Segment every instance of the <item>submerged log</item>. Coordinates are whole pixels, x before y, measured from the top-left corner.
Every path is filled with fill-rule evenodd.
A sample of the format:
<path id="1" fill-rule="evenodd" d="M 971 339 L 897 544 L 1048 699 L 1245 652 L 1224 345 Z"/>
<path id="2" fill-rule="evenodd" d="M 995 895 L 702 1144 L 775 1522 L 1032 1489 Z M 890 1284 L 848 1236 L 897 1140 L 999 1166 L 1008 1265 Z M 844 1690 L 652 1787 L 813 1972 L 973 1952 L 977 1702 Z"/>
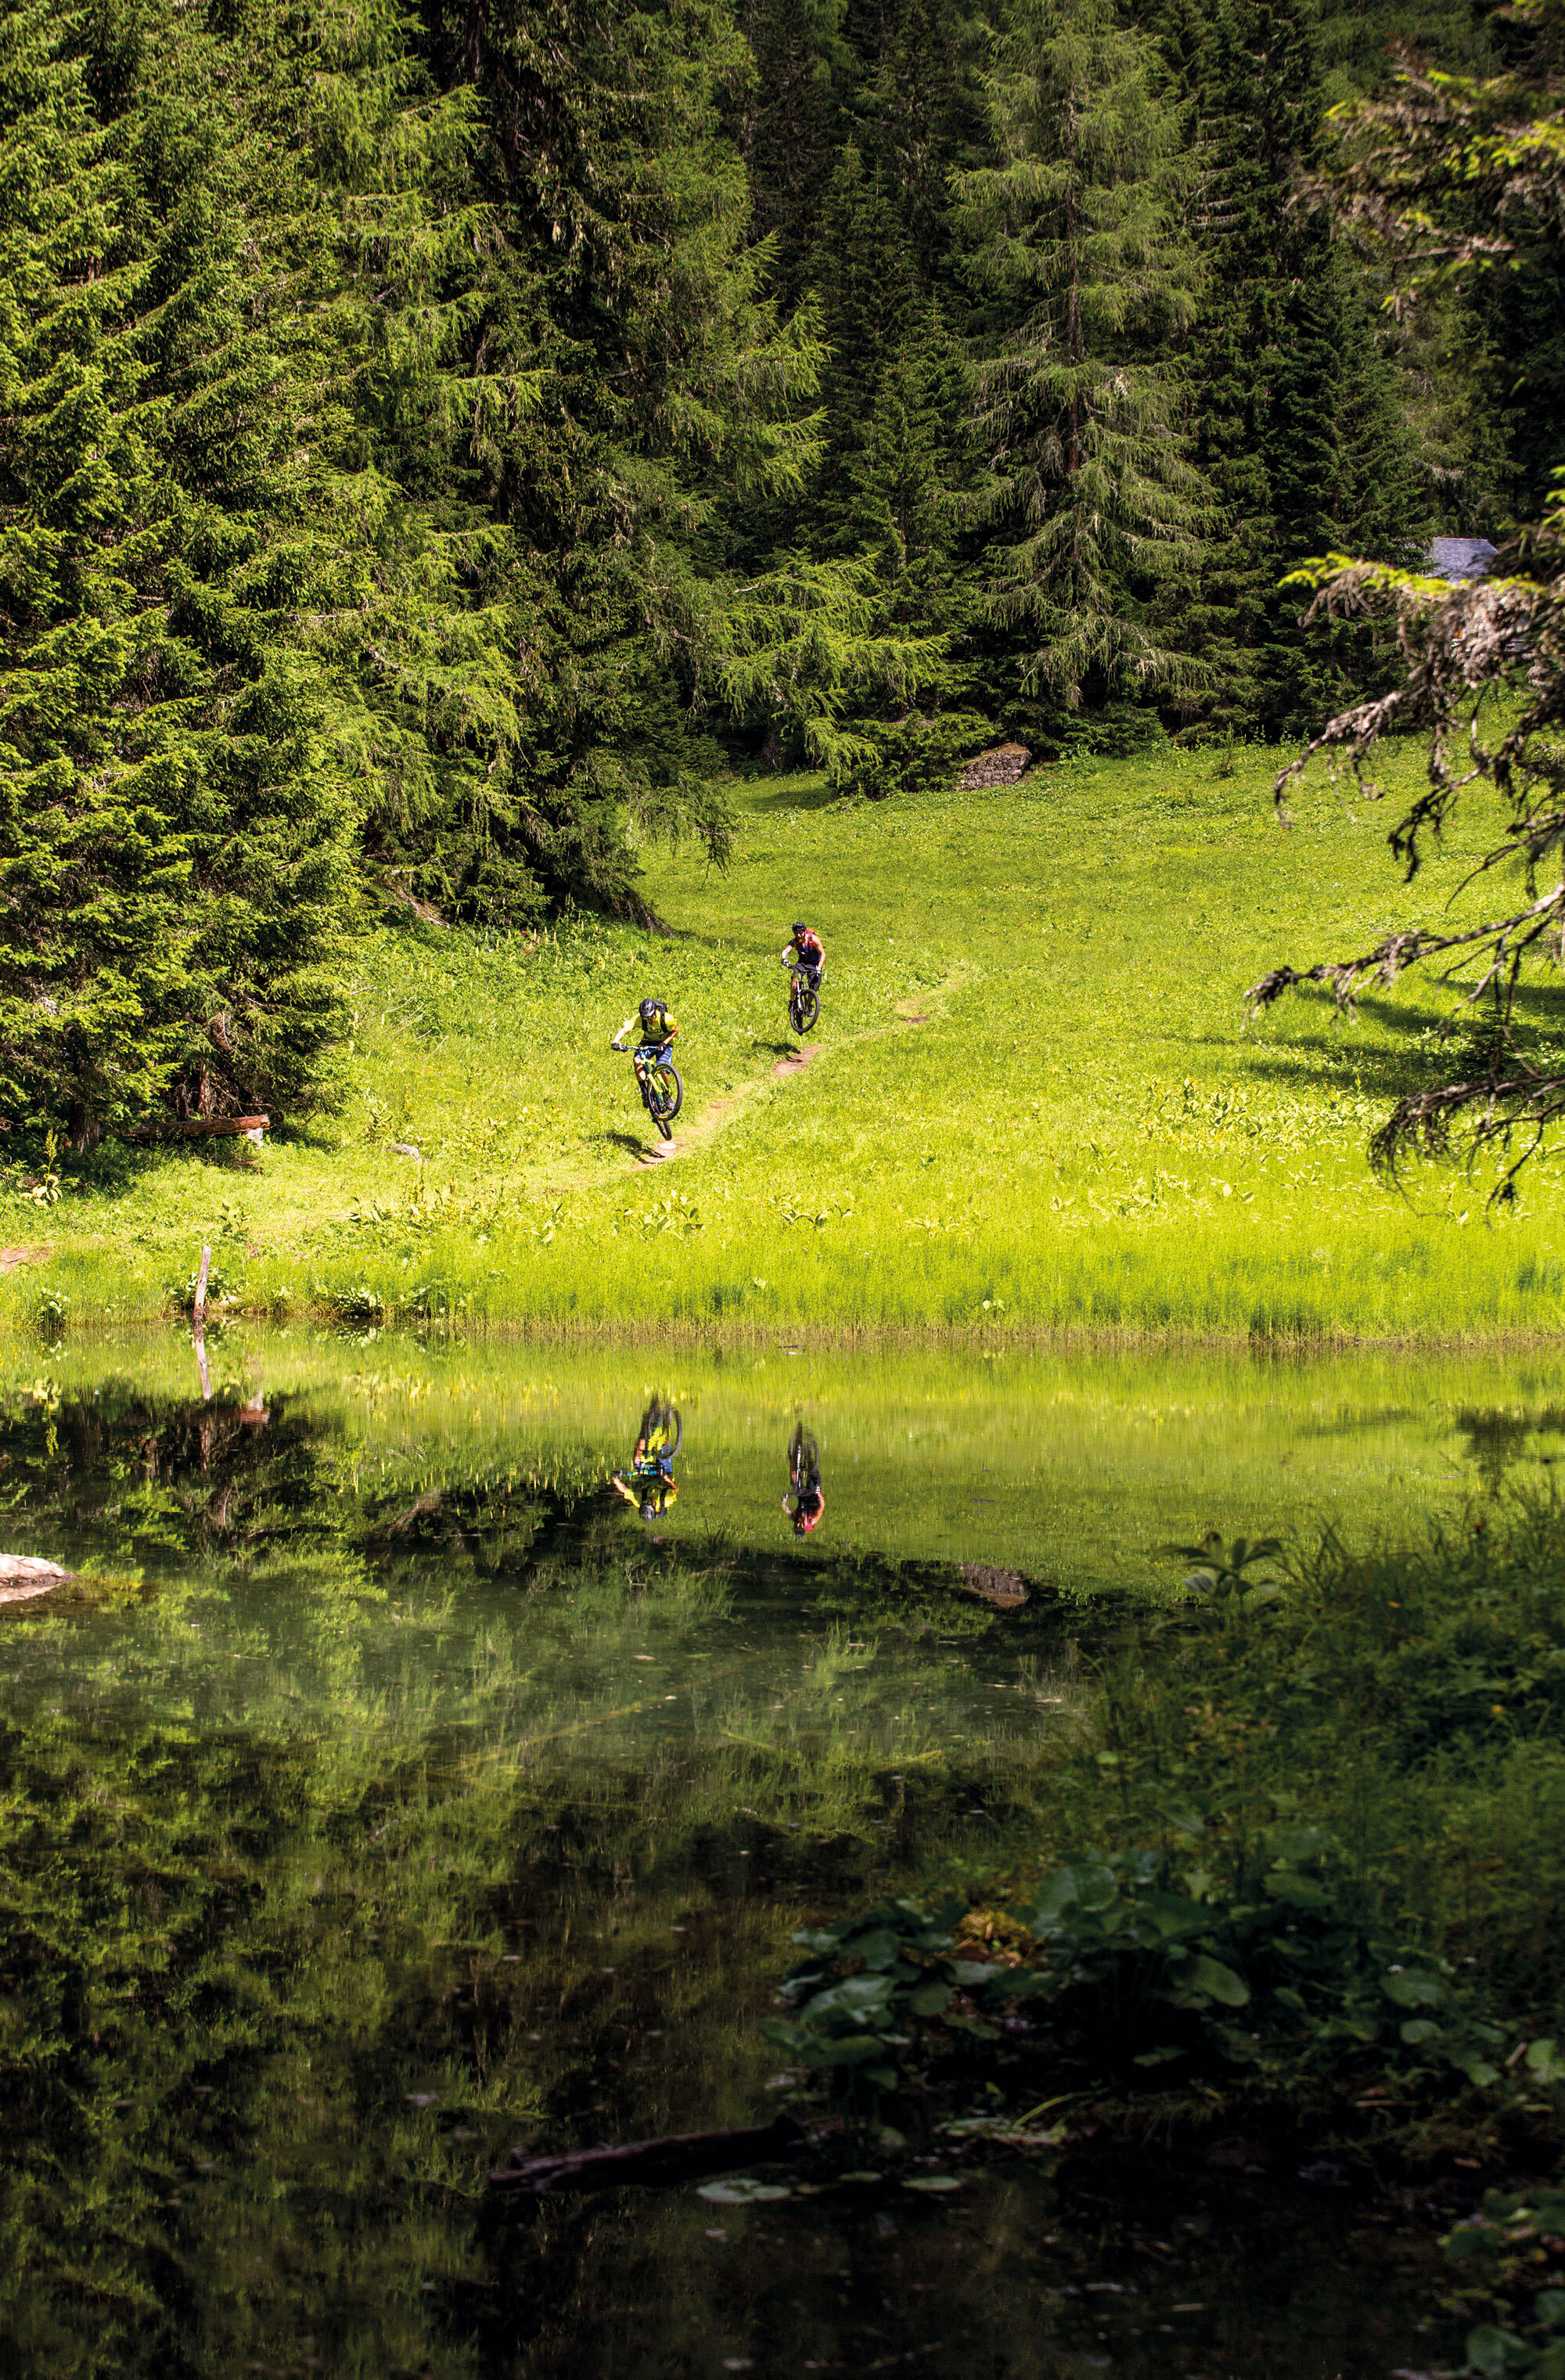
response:
<path id="1" fill-rule="evenodd" d="M 76 1573 L 43 1559 L 12 1554 L 0 1554 L 0 1604 L 15 1602 L 38 1597 L 74 1578 Z"/>
<path id="2" fill-rule="evenodd" d="M 731 2171 L 754 2162 L 772 2161 L 796 2155 L 807 2143 L 804 2129 L 791 2118 L 781 2114 L 767 2126 L 664 2137 L 547 2156 L 528 2156 L 516 2149 L 510 2167 L 491 2171 L 489 2178 L 492 2185 L 539 2193 L 556 2189 L 588 2190 L 621 2186 L 668 2187 L 699 2177 Z"/>

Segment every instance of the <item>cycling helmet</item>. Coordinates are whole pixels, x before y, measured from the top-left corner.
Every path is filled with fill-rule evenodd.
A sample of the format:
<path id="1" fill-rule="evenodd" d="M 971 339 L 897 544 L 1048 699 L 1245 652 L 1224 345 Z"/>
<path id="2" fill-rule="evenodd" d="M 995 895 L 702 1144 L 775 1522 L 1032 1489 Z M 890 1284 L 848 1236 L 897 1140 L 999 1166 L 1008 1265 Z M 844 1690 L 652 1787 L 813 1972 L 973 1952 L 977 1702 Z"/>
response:
<path id="1" fill-rule="evenodd" d="M 662 1011 L 662 1004 L 653 998 L 644 998 L 639 1003 L 639 1015 L 643 1026 L 649 1028 L 659 1023 Z"/>
<path id="2" fill-rule="evenodd" d="M 796 937 L 808 931 L 807 924 L 803 920 L 795 921 L 791 929 L 792 934 Z"/>

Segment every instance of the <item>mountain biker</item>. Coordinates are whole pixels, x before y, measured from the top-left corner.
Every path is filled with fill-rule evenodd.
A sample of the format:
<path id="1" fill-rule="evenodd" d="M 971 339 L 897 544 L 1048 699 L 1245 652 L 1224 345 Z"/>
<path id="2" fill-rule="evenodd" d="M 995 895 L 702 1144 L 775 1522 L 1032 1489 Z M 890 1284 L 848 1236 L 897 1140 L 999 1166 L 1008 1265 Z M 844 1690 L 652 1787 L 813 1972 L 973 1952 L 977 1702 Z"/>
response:
<path id="1" fill-rule="evenodd" d="M 640 1038 L 633 1052 L 633 1063 L 639 1077 L 644 1069 L 664 1052 L 677 1035 L 678 1027 L 674 1018 L 661 1001 L 644 997 L 613 1037 L 610 1047 L 613 1051 L 623 1053 L 625 1035 L 633 1026 L 638 1026 Z"/>
<path id="2" fill-rule="evenodd" d="M 646 1523 L 663 1516 L 680 1493 L 672 1470 L 678 1441 L 670 1444 L 666 1424 L 659 1430 L 657 1446 L 649 1450 L 655 1425 L 664 1421 L 663 1410 L 655 1401 L 643 1417 L 629 1472 L 611 1474 L 611 1484 L 625 1501 L 637 1508 L 641 1519 Z"/>
<path id="3" fill-rule="evenodd" d="M 819 995 L 825 965 L 825 953 L 819 936 L 803 921 L 795 921 L 791 929 L 792 940 L 782 953 L 782 964 L 791 968 L 796 966 L 804 974 L 809 989 Z"/>
<path id="4" fill-rule="evenodd" d="M 793 1527 L 796 1536 L 802 1536 L 813 1531 L 823 1515 L 825 1504 L 817 1441 L 798 1425 L 793 1432 L 789 1447 Z M 783 1496 L 781 1510 L 787 1515 L 790 1509 L 790 1495 Z"/>

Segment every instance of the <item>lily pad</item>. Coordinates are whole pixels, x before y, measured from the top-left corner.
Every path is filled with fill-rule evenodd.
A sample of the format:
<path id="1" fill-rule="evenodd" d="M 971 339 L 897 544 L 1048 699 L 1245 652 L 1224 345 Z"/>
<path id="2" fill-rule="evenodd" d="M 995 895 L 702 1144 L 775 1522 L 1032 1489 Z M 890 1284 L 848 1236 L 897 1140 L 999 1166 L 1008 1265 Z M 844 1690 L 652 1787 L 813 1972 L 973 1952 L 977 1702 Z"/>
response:
<path id="1" fill-rule="evenodd" d="M 784 2199 L 793 2194 L 789 2186 L 740 2176 L 712 2181 L 699 2186 L 698 2194 L 709 2203 L 726 2205 L 741 2205 Z"/>
<path id="2" fill-rule="evenodd" d="M 943 2193 L 956 2191 L 963 2187 L 962 2179 L 954 2175 L 937 2175 L 906 2179 L 904 2186 L 910 2190 L 927 2193 Z"/>

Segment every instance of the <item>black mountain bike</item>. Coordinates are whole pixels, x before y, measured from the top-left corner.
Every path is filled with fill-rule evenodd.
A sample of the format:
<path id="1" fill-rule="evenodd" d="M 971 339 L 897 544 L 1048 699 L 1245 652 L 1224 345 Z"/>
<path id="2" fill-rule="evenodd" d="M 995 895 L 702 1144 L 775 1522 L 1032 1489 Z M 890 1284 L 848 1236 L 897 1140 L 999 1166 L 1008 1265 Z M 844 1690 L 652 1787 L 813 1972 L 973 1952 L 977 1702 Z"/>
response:
<path id="1" fill-rule="evenodd" d="M 639 1091 L 649 1113 L 663 1139 L 671 1139 L 673 1122 L 680 1111 L 683 1100 L 683 1082 L 665 1045 L 656 1057 L 646 1064 L 633 1059 Z"/>
<path id="2" fill-rule="evenodd" d="M 819 991 L 810 981 L 811 971 L 796 965 L 791 971 L 789 1004 L 790 1021 L 795 1031 L 801 1036 L 808 1032 L 819 1019 L 820 1009 Z"/>
<path id="3" fill-rule="evenodd" d="M 812 1434 L 807 1432 L 801 1423 L 796 1424 L 791 1437 L 788 1450 L 791 1488 L 796 1495 L 819 1484 L 820 1462 L 818 1444 Z"/>

